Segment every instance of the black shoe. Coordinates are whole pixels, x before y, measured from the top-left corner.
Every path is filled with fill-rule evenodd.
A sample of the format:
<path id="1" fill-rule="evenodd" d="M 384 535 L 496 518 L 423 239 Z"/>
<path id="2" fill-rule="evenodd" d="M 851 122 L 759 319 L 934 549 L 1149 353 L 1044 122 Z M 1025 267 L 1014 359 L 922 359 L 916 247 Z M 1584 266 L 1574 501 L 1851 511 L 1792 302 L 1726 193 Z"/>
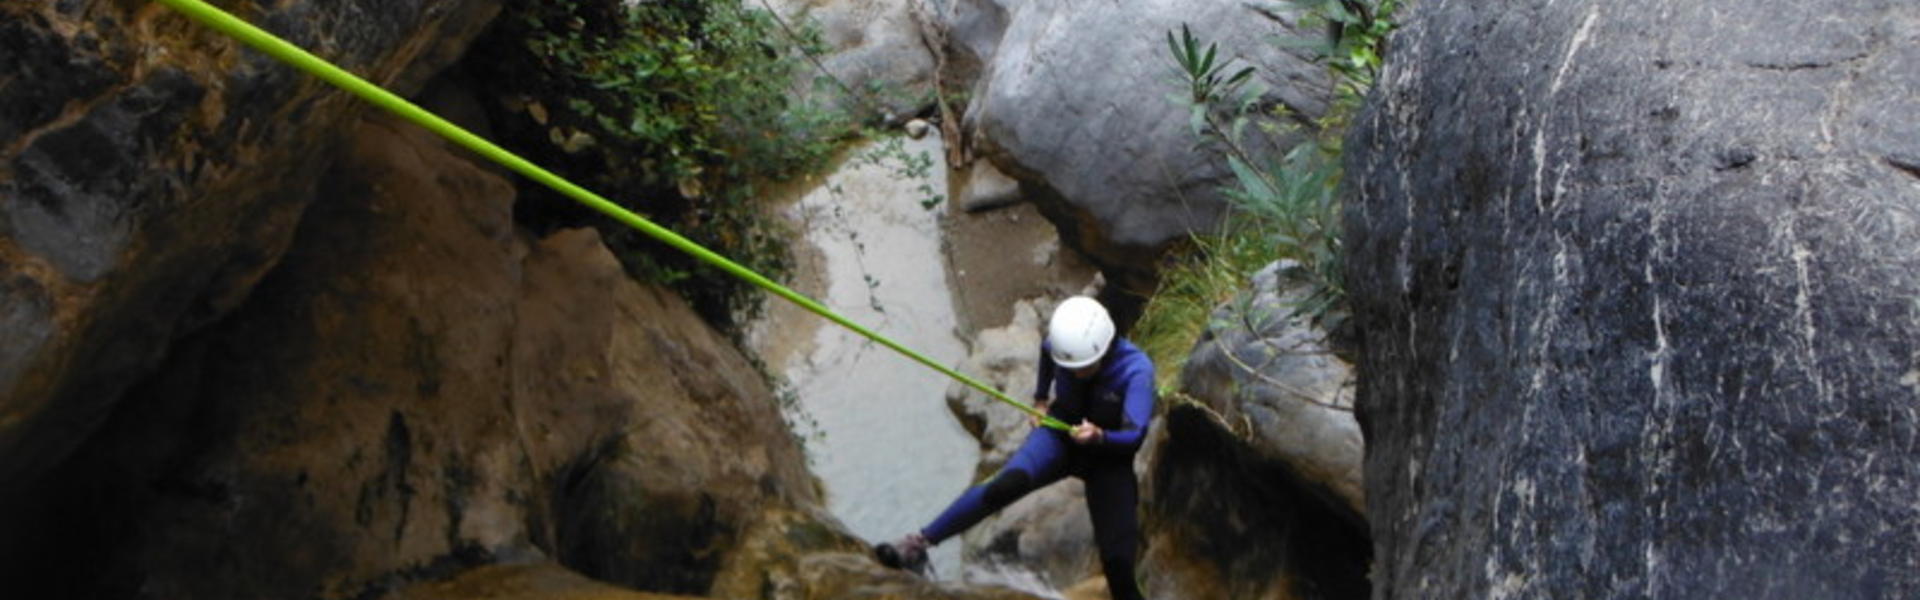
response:
<path id="1" fill-rule="evenodd" d="M 913 532 L 894 542 L 878 544 L 874 548 L 875 558 L 883 565 L 890 568 L 906 570 L 924 576 L 928 573 L 928 558 L 927 549 L 929 545 L 924 536 Z"/>

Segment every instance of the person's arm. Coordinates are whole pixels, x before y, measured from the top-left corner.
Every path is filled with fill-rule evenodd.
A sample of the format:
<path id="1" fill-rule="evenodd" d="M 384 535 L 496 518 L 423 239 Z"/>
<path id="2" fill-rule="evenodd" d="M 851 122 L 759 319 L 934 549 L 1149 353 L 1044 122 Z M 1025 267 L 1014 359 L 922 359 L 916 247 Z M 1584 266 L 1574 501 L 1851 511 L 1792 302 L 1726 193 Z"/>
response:
<path id="1" fill-rule="evenodd" d="M 1122 428 L 1102 431 L 1099 443 L 1100 449 L 1118 452 L 1134 452 L 1143 442 L 1153 412 L 1155 396 L 1152 368 L 1133 369 L 1126 377 L 1123 404 L 1124 423 Z"/>
<path id="2" fill-rule="evenodd" d="M 1050 346 L 1044 341 L 1040 347 L 1035 387 L 1032 397 L 1036 404 L 1044 404 L 1051 396 L 1051 389 L 1053 380 L 1058 367 L 1051 357 Z"/>

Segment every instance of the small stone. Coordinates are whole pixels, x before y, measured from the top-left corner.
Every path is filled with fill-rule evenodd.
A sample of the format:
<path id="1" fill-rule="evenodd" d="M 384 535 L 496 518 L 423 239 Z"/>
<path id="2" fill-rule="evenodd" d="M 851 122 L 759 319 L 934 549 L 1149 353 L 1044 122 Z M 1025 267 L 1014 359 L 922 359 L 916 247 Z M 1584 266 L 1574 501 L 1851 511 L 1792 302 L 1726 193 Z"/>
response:
<path id="1" fill-rule="evenodd" d="M 931 125 L 926 121 L 922 119 L 914 119 L 907 122 L 904 127 L 905 131 L 909 138 L 916 140 L 924 138 L 931 129 Z"/>
<path id="2" fill-rule="evenodd" d="M 1017 204 L 1022 198 L 1019 182 L 983 162 L 974 166 L 969 174 L 967 185 L 959 200 L 960 208 L 968 212 L 980 212 Z M 1017 215 L 1011 218 L 1017 220 Z"/>

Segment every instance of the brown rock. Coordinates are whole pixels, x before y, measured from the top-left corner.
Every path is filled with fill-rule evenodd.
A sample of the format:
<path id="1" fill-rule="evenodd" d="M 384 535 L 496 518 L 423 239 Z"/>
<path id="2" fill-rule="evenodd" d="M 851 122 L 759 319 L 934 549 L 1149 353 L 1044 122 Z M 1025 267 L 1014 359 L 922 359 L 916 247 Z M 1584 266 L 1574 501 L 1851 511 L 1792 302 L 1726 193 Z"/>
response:
<path id="1" fill-rule="evenodd" d="M 416 128 L 376 119 L 359 126 L 283 261 L 234 314 L 180 344 L 156 377 L 137 385 L 106 427 L 18 510 L 0 514 L 0 576 L 71 597 L 363 597 L 497 563 L 554 560 L 599 581 L 657 592 L 788 598 L 860 597 L 870 579 L 883 589 L 929 590 L 954 598 L 1009 597 L 963 588 L 905 587 L 865 557 L 865 547 L 822 511 L 820 490 L 761 377 L 736 350 L 674 295 L 630 281 L 592 230 L 564 231 L 532 244 L 512 228 L 512 187 Z M 475 572 L 449 584 L 454 591 L 473 581 L 537 581 L 527 593 L 619 595 L 617 591 L 568 587 L 569 574 Z M 866 566 L 807 567 L 822 554 Z"/>
<path id="2" fill-rule="evenodd" d="M 390 596 L 387 600 L 669 600 L 694 598 L 689 596 L 673 596 L 638 592 L 597 582 L 552 563 L 521 565 L 499 565 L 477 568 L 449 581 L 417 584 Z"/>
<path id="3" fill-rule="evenodd" d="M 0 146 L 0 226 L 0 307 L 0 339 L 8 340 L 0 362 L 0 487 L 15 490 L 65 456 L 98 426 L 129 384 L 151 372 L 174 339 L 230 311 L 280 257 L 327 161 L 322 159 L 364 104 L 155 5 L 97 0 L 0 5 L 0 44 L 10 49 L 0 62 Z M 322 49 L 347 68 L 408 93 L 455 56 L 498 9 L 498 0 L 228 3 L 229 8 L 305 46 Z"/>
<path id="4" fill-rule="evenodd" d="M 117 557 L 106 560 L 104 586 L 135 585 L 153 597 L 350 596 L 409 577 L 551 548 L 575 509 L 593 515 L 555 476 L 584 477 L 601 473 L 587 460 L 628 444 L 623 436 L 643 417 L 639 400 L 657 411 L 672 411 L 674 357 L 636 358 L 618 341 L 687 334 L 669 323 L 693 317 L 683 305 L 633 286 L 589 234 L 562 234 L 531 248 L 515 237 L 510 212 L 513 191 L 507 182 L 451 154 L 421 130 L 381 121 L 360 127 L 351 149 L 343 153 L 281 266 L 234 316 L 189 341 L 158 379 L 131 392 L 128 407 L 82 456 L 56 478 L 68 486 L 126 492 L 127 501 L 90 507 L 123 520 L 128 533 L 100 532 Z M 811 484 L 797 465 L 771 481 L 806 492 Z M 709 331 L 705 338 L 678 342 L 708 356 L 726 345 Z M 714 399 L 727 392 L 697 373 L 691 385 Z M 102 472 L 156 480 L 152 486 L 93 475 Z M 735 355 L 731 363 L 707 357 L 717 370 L 746 363 Z"/>
<path id="5" fill-rule="evenodd" d="M 796 600 L 1032 600 L 1034 596 L 1002 588 L 936 583 L 904 572 L 883 568 L 863 554 L 843 554 L 824 553 L 807 556 L 799 565 L 800 578 L 807 584 L 808 594 L 804 596 L 792 596 Z"/>

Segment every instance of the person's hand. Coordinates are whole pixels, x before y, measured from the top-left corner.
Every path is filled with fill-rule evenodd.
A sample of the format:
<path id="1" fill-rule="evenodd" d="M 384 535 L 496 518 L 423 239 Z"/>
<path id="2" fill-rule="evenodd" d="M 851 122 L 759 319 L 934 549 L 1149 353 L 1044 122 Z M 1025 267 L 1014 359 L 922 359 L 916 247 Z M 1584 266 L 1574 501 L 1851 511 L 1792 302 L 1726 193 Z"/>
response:
<path id="1" fill-rule="evenodd" d="M 1033 406 L 1037 414 L 1045 415 L 1049 404 L 1048 399 L 1040 398 L 1035 398 Z M 1034 427 L 1040 427 L 1043 419 L 1039 416 L 1029 415 L 1030 424 Z"/>
<path id="2" fill-rule="evenodd" d="M 1104 431 L 1099 427 L 1083 419 L 1080 423 L 1074 426 L 1071 431 L 1071 435 L 1075 442 L 1082 445 L 1090 445 L 1100 442 L 1104 437 Z"/>

